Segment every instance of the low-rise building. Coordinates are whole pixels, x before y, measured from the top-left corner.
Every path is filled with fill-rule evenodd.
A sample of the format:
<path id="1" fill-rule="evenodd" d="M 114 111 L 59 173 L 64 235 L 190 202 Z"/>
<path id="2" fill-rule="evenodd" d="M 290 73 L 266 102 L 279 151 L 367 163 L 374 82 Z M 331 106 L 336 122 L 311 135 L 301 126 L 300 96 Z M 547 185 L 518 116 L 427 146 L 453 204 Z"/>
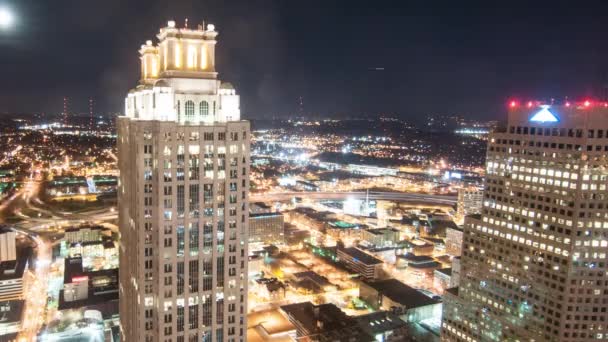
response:
<path id="1" fill-rule="evenodd" d="M 296 328 L 298 341 L 325 342 L 335 341 L 344 342 L 370 342 L 375 341 L 374 337 L 368 334 L 358 325 L 355 319 L 347 315 L 334 304 L 327 304 L 315 305 L 310 302 L 304 302 L 295 304 L 281 306 L 281 311 L 285 314 L 287 318 Z"/>
<path id="2" fill-rule="evenodd" d="M 438 300 L 434 299 L 407 285 L 395 279 L 389 279 L 373 282 L 365 282 L 360 285 L 360 298 L 377 310 L 383 310 L 390 311 L 400 316 L 400 318 L 407 322 L 417 323 L 426 319 L 441 317 L 441 304 Z"/>
<path id="3" fill-rule="evenodd" d="M 23 279 L 28 263 L 28 259 L 25 257 L 18 257 L 18 259 L 16 260 L 0 262 L 0 301 L 17 300 L 24 298 L 23 289 Z"/>
<path id="4" fill-rule="evenodd" d="M 368 227 L 364 225 L 355 224 L 343 221 L 331 221 L 326 224 L 325 229 L 326 234 L 336 240 L 352 242 L 356 240 L 361 240 L 363 230 Z"/>
<path id="5" fill-rule="evenodd" d="M 83 259 L 80 257 L 65 258 L 64 263 L 64 289 L 60 291 L 59 306 L 59 310 L 74 308 L 91 305 L 102 304 L 107 301 L 118 301 L 118 269 L 108 269 L 93 271 L 86 271 L 83 267 Z"/>
<path id="6" fill-rule="evenodd" d="M 9 300 L 7 301 L 0 301 L 0 341 L 17 341 L 17 334 L 21 331 L 23 311 L 25 302 L 24 300 Z"/>
<path id="7" fill-rule="evenodd" d="M 451 281 L 452 269 L 450 268 L 444 268 L 440 269 L 436 269 L 434 272 L 434 277 L 433 281 L 434 287 L 442 292 L 446 289 L 450 287 Z"/>
<path id="8" fill-rule="evenodd" d="M 408 337 L 407 326 L 406 322 L 399 318 L 399 316 L 389 311 L 379 311 L 355 317 L 358 325 L 368 334 L 375 337 L 377 341 L 389 342 L 406 341 Z"/>
<path id="9" fill-rule="evenodd" d="M 285 299 L 286 287 L 284 283 L 280 281 L 276 278 L 260 278 L 255 281 L 259 284 L 258 289 L 258 296 L 265 298 L 271 301 L 280 301 Z"/>
<path id="10" fill-rule="evenodd" d="M 292 342 L 296 340 L 296 328 L 279 309 L 270 309 L 251 313 L 247 315 L 247 325 L 248 323 L 247 338 L 247 342 Z"/>
<path id="11" fill-rule="evenodd" d="M 341 248 L 337 249 L 337 254 L 338 260 L 344 264 L 348 269 L 361 275 L 363 278 L 368 280 L 379 279 L 383 276 L 383 262 L 380 260 L 370 255 L 355 247 L 348 248 Z"/>
<path id="12" fill-rule="evenodd" d="M 320 275 L 313 271 L 305 271 L 303 272 L 297 272 L 292 275 L 293 282 L 294 286 L 298 288 L 302 288 L 315 293 L 333 291 L 337 290 L 337 287 L 328 281 L 328 279 Z"/>
<path id="13" fill-rule="evenodd" d="M 98 226 L 94 226 L 92 227 L 74 227 L 66 229 L 65 230 L 64 240 L 69 244 L 75 243 L 79 243 L 96 241 L 100 241 L 103 236 L 109 236 L 109 230 L 106 228 Z"/>
<path id="14" fill-rule="evenodd" d="M 365 241 L 369 244 L 377 248 L 388 247 L 396 246 L 400 236 L 400 231 L 396 229 L 392 228 L 381 228 L 379 229 L 367 229 L 362 231 L 361 240 Z"/>
<path id="15" fill-rule="evenodd" d="M 397 256 L 397 268 L 405 268 L 405 272 L 406 276 L 410 277 L 414 280 L 423 281 L 428 278 L 432 278 L 434 270 L 441 268 L 442 264 L 429 256 L 419 256 L 409 253 Z"/>
<path id="16" fill-rule="evenodd" d="M 280 213 L 251 213 L 249 216 L 249 243 L 261 242 L 267 244 L 280 244 L 284 243 L 284 216 Z"/>

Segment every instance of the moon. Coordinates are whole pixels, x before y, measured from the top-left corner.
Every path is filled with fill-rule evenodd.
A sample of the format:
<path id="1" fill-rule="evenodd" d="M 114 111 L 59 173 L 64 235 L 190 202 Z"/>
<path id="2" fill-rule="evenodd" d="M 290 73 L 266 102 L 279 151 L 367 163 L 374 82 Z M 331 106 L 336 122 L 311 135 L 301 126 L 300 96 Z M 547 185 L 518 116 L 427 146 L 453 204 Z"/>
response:
<path id="1" fill-rule="evenodd" d="M 8 29 L 9 28 L 13 25 L 14 21 L 14 16 L 13 14 L 8 8 L 4 7 L 0 7 L 0 28 L 4 29 Z"/>

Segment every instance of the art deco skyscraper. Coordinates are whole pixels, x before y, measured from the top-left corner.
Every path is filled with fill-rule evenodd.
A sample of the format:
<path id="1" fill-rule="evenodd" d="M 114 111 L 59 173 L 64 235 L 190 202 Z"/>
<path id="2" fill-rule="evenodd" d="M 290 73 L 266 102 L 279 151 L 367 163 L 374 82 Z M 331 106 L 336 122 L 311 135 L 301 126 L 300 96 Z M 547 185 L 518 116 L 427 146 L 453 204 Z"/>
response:
<path id="1" fill-rule="evenodd" d="M 150 40 L 140 48 L 141 78 L 138 86 L 130 91 L 125 102 L 125 116 L 118 118 L 118 143 L 120 176 L 119 195 L 120 255 L 120 316 L 123 341 L 245 341 L 246 329 L 249 160 L 249 122 L 240 120 L 239 98 L 231 84 L 219 82 L 215 69 L 215 49 L 217 32 L 213 25 L 195 28 L 178 28 L 171 20 L 157 35 L 159 42 L 155 46 Z"/>
<path id="2" fill-rule="evenodd" d="M 482 213 L 465 219 L 460 288 L 448 290 L 445 297 L 442 336 L 443 341 L 587 341 L 608 339 L 608 263 L 606 257 L 608 250 L 608 109 L 606 104 L 587 102 L 545 105 L 534 101 L 523 105 L 511 102 L 506 131 L 492 134 L 488 145 L 486 177 Z"/>

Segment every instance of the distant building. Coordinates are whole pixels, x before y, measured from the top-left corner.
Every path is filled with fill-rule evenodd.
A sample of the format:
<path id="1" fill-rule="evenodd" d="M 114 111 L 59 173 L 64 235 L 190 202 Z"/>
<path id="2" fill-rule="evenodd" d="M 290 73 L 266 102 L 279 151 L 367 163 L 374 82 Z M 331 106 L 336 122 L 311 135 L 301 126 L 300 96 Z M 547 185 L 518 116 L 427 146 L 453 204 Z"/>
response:
<path id="1" fill-rule="evenodd" d="M 115 245 L 113 241 L 109 240 L 103 241 L 91 241 L 80 243 L 73 243 L 69 245 L 68 249 L 68 253 L 69 257 L 76 257 L 78 256 L 88 258 L 103 258 L 107 259 L 113 257 L 118 256 L 118 252 Z"/>
<path id="2" fill-rule="evenodd" d="M 457 209 L 457 220 L 461 225 L 467 215 L 480 214 L 483 202 L 483 190 L 475 187 L 459 188 L 458 190 Z"/>
<path id="3" fill-rule="evenodd" d="M 25 250 L 21 250 L 17 256 L 16 260 L 6 261 L 0 262 L 0 301 L 15 300 L 21 299 L 24 297 L 23 288 L 23 280 L 25 272 L 28 266 L 28 262 L 30 255 Z"/>
<path id="4" fill-rule="evenodd" d="M 446 237 L 445 241 L 446 249 L 446 253 L 452 256 L 461 256 L 462 241 L 463 237 L 463 232 L 462 228 L 456 227 L 450 227 L 446 229 Z"/>
<path id="5" fill-rule="evenodd" d="M 406 341 L 408 340 L 407 327 L 407 323 L 398 317 L 400 316 L 388 311 L 379 311 L 354 317 L 360 327 L 368 334 L 375 337 L 377 341 L 382 341 L 389 342 Z"/>
<path id="6" fill-rule="evenodd" d="M 354 247 L 348 248 L 337 248 L 337 254 L 338 260 L 345 264 L 347 268 L 361 275 L 363 278 L 368 280 L 379 279 L 383 276 L 383 262 L 359 249 Z"/>
<path id="7" fill-rule="evenodd" d="M 435 270 L 442 267 L 441 263 L 437 262 L 436 260 L 429 256 L 423 255 L 415 255 L 411 253 L 406 254 L 397 256 L 397 268 L 401 268 L 405 267 L 405 274 L 411 277 L 420 281 L 423 281 L 424 279 L 432 277 Z"/>
<path id="8" fill-rule="evenodd" d="M 272 213 L 272 207 L 263 202 L 255 202 L 250 204 L 250 212 L 253 214 Z"/>
<path id="9" fill-rule="evenodd" d="M 365 241 L 371 245 L 378 248 L 395 246 L 399 240 L 400 232 L 399 230 L 392 228 L 381 228 L 377 229 L 369 229 L 361 231 L 361 239 Z"/>
<path id="10" fill-rule="evenodd" d="M 388 279 L 386 280 L 371 282 L 362 282 L 360 288 L 360 298 L 377 310 L 383 310 L 390 311 L 400 316 L 400 318 L 407 322 L 417 323 L 423 320 L 441 317 L 441 303 L 437 300 L 431 298 L 417 290 L 395 279 Z"/>
<path id="11" fill-rule="evenodd" d="M 361 239 L 363 229 L 368 226 L 344 222 L 346 221 L 329 221 L 325 226 L 325 231 L 327 235 L 335 239 L 335 240 L 348 241 L 358 240 Z"/>
<path id="12" fill-rule="evenodd" d="M 448 288 L 451 287 L 451 283 L 452 269 L 450 268 L 443 268 L 441 269 L 437 269 L 434 271 L 434 275 L 433 284 L 435 288 L 440 290 L 443 291 Z"/>
<path id="13" fill-rule="evenodd" d="M 294 281 L 294 285 L 298 288 L 303 288 L 316 293 L 323 292 L 333 291 L 338 290 L 336 286 L 329 282 L 327 278 L 320 275 L 313 271 L 305 271 L 303 272 L 298 272 L 294 273 L 291 277 Z"/>
<path id="14" fill-rule="evenodd" d="M 45 190 L 47 196 L 56 197 L 60 197 L 76 195 L 85 195 L 89 193 L 89 188 L 86 177 L 80 176 L 75 176 L 71 177 L 65 176 L 60 177 L 54 177 L 53 180 L 46 183 Z"/>
<path id="15" fill-rule="evenodd" d="M 249 242 L 261 242 L 267 244 L 283 244 L 285 239 L 284 234 L 284 216 L 280 213 L 251 213 L 249 216 Z"/>
<path id="16" fill-rule="evenodd" d="M 75 243 L 79 243 L 96 241 L 100 241 L 102 238 L 102 236 L 108 236 L 109 229 L 102 227 L 94 226 L 96 227 L 75 227 L 69 228 L 65 230 L 64 240 L 70 244 Z"/>
<path id="17" fill-rule="evenodd" d="M 258 253 L 252 255 L 250 255 L 248 259 L 248 272 L 250 277 L 253 276 L 253 277 L 260 276 L 263 268 L 264 262 L 264 256 Z"/>
<path id="18" fill-rule="evenodd" d="M 9 261 L 13 261 L 17 259 L 16 252 L 16 232 L 11 229 L 4 227 L 0 227 L 0 262 Z"/>
<path id="19" fill-rule="evenodd" d="M 280 309 L 270 309 L 268 310 L 253 312 L 247 315 L 248 326 L 247 333 L 247 337 L 246 341 L 251 342 L 291 342 L 296 340 L 297 335 L 296 328 L 288 319 L 284 313 L 282 313 Z"/>
<path id="20" fill-rule="evenodd" d="M 284 283 L 275 278 L 260 278 L 255 281 L 260 285 L 259 288 L 258 296 L 265 298 L 272 301 L 280 301 L 285 299 L 286 287 Z"/>
<path id="21" fill-rule="evenodd" d="M 75 258 L 65 258 L 64 263 L 64 289 L 60 291 L 59 310 L 68 309 L 84 306 L 99 304 L 108 301 L 118 301 L 118 269 L 113 269 L 94 271 L 86 271 L 83 267 L 83 260 L 79 257 Z"/>
<path id="22" fill-rule="evenodd" d="M 8 301 L 0 301 L 0 341 L 17 341 L 17 334 L 21 331 L 23 312 L 25 301 L 23 300 L 10 300 Z"/>
<path id="23" fill-rule="evenodd" d="M 294 188 L 298 190 L 305 191 L 312 191 L 314 192 L 319 191 L 319 187 L 313 183 L 311 182 L 299 180 L 297 180 L 295 185 Z"/>
<path id="24" fill-rule="evenodd" d="M 357 323 L 355 319 L 347 315 L 334 304 L 327 304 L 315 305 L 310 302 L 304 302 L 295 304 L 281 306 L 281 310 L 286 315 L 288 319 L 296 328 L 298 340 L 316 342 L 371 342 L 375 341 L 374 337 L 365 332 Z"/>
<path id="25" fill-rule="evenodd" d="M 461 266 L 461 257 L 454 257 L 452 261 L 452 274 L 450 280 L 450 286 L 448 287 L 455 287 L 459 286 L 460 282 Z"/>

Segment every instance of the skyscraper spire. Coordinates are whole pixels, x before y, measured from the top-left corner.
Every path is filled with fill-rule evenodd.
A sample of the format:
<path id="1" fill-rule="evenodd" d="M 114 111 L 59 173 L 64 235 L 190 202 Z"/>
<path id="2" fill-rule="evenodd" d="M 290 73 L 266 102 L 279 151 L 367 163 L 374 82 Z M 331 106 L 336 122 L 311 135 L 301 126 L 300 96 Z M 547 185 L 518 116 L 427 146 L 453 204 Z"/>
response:
<path id="1" fill-rule="evenodd" d="M 63 110 L 62 115 L 63 125 L 66 126 L 67 126 L 68 122 L 68 99 L 69 98 L 65 97 L 63 99 Z"/>
<path id="2" fill-rule="evenodd" d="M 90 98 L 89 99 L 89 131 L 91 131 L 92 133 L 94 126 L 94 113 L 93 109 L 94 105 L 94 101 L 92 97 Z"/>

